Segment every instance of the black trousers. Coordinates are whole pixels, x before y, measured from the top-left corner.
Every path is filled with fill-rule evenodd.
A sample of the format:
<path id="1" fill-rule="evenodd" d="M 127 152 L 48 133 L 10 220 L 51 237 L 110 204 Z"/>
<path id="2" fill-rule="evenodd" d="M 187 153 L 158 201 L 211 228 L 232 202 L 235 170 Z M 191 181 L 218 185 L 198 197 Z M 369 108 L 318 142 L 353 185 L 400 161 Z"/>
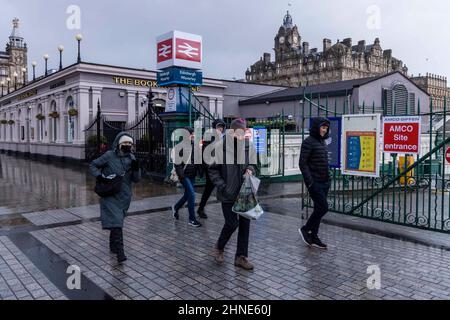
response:
<path id="1" fill-rule="evenodd" d="M 111 228 L 110 231 L 110 249 L 113 251 L 122 252 L 124 251 L 123 236 L 123 229 L 121 228 Z"/>
<path id="2" fill-rule="evenodd" d="M 321 221 L 328 211 L 328 203 L 327 198 L 331 182 L 314 182 L 314 184 L 310 187 L 309 192 L 314 204 L 313 212 L 309 219 L 304 227 L 305 231 L 311 231 L 313 236 L 317 236 L 318 234 Z"/>
<path id="3" fill-rule="evenodd" d="M 205 172 L 206 180 L 206 182 L 202 196 L 199 206 L 199 209 L 204 209 L 215 187 L 210 178 L 208 172 Z"/>
<path id="4" fill-rule="evenodd" d="M 233 203 L 222 203 L 222 207 L 223 213 L 225 220 L 225 224 L 218 240 L 217 246 L 219 250 L 224 250 L 227 243 L 237 228 L 238 230 L 238 234 L 236 256 L 237 257 L 243 256 L 248 258 L 249 230 L 250 232 L 250 220 L 242 217 L 232 211 Z"/>

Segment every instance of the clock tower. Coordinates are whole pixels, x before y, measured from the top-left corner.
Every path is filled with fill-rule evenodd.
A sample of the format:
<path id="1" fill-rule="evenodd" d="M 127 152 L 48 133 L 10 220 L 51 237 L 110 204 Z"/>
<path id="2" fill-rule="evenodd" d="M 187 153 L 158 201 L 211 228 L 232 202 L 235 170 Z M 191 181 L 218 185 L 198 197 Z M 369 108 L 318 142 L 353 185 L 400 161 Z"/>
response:
<path id="1" fill-rule="evenodd" d="M 297 26 L 293 24 L 292 17 L 288 10 L 283 20 L 283 25 L 279 29 L 278 33 L 275 38 L 275 61 L 278 62 L 283 60 L 287 57 L 291 56 L 293 53 L 297 53 L 300 49 L 301 37 L 298 30 Z"/>

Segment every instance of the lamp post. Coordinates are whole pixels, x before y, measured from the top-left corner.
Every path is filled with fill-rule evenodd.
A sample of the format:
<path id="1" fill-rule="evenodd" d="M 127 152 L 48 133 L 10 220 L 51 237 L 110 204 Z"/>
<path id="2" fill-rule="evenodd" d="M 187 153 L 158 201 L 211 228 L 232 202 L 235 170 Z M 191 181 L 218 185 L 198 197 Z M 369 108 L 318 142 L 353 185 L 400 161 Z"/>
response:
<path id="1" fill-rule="evenodd" d="M 11 79 L 9 76 L 7 79 L 7 89 L 8 95 L 10 92 L 10 85 Z"/>
<path id="2" fill-rule="evenodd" d="M 14 90 L 17 90 L 18 73 L 16 72 L 15 71 L 13 75 L 14 77 Z"/>
<path id="3" fill-rule="evenodd" d="M 1 97 L 5 96 L 4 95 L 4 88 L 5 82 L 3 79 L 1 82 Z"/>
<path id="4" fill-rule="evenodd" d="M 80 34 L 77 34 L 76 37 L 75 37 L 78 42 L 78 55 L 77 62 L 80 63 L 81 61 L 81 51 L 80 53 L 81 45 L 81 41 L 83 38 L 84 37 Z"/>
<path id="5" fill-rule="evenodd" d="M 22 69 L 23 82 L 23 86 L 27 85 L 26 84 L 26 74 L 27 70 L 24 66 Z"/>
<path id="6" fill-rule="evenodd" d="M 36 80 L 35 69 L 37 65 L 37 62 L 35 61 L 32 62 L 33 72 L 33 81 L 34 81 Z"/>
<path id="7" fill-rule="evenodd" d="M 62 70 L 63 66 L 62 68 L 62 54 L 64 50 L 64 46 L 63 45 L 59 45 L 61 46 L 58 46 L 58 50 L 60 55 L 60 59 L 59 70 Z"/>
<path id="8" fill-rule="evenodd" d="M 48 63 L 49 55 L 47 54 L 46 53 L 43 57 L 45 61 L 45 76 L 49 75 L 48 74 Z"/>

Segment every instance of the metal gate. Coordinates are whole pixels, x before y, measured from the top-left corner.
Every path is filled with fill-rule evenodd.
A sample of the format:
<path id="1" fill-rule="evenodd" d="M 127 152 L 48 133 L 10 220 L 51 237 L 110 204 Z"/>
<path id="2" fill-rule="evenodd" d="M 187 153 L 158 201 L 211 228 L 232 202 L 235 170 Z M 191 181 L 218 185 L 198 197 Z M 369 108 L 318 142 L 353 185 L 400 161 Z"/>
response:
<path id="1" fill-rule="evenodd" d="M 287 124 L 283 112 L 273 117 L 265 118 L 246 118 L 247 126 L 251 130 L 252 140 L 256 150 L 259 170 L 259 177 L 263 179 L 271 179 L 284 176 L 285 162 L 285 132 Z M 225 118 L 228 128 L 233 118 Z"/>
<path id="2" fill-rule="evenodd" d="M 399 155 L 381 153 L 380 172 L 380 178 L 372 178 L 342 175 L 340 169 L 331 169 L 332 182 L 328 198 L 329 209 L 334 212 L 418 228 L 442 232 L 450 234 L 450 163 L 447 162 L 445 152 L 450 144 L 450 133 L 447 101 L 445 101 L 443 110 L 433 111 L 433 101 L 430 101 L 430 113 L 421 113 L 419 104 L 419 114 L 427 121 L 430 131 L 422 135 L 422 157 L 414 156 L 414 163 L 406 161 L 399 165 Z M 310 108 L 310 115 L 316 116 L 337 117 L 343 115 L 336 112 L 337 108 L 313 102 L 311 98 L 304 97 Z M 373 113 L 380 112 L 386 115 L 386 108 L 378 111 L 373 103 L 369 108 L 365 104 L 361 107 L 352 106 L 352 113 Z M 312 208 L 313 203 L 303 183 L 302 186 L 302 208 Z M 306 127 L 304 123 L 310 119 L 302 115 L 302 128 Z M 307 138 L 307 133 L 303 128 L 302 133 L 303 139 Z M 348 106 L 344 106 L 344 110 L 348 110 Z M 406 160 L 410 155 L 405 155 Z"/>
<path id="3" fill-rule="evenodd" d="M 166 176 L 166 166 L 167 162 L 163 122 L 159 117 L 154 108 L 150 98 L 147 110 L 137 121 L 128 124 L 124 122 L 110 121 L 101 113 L 100 105 L 98 102 L 97 116 L 85 130 L 85 161 L 92 161 L 111 149 L 112 145 L 117 134 L 124 131 L 130 134 L 135 139 L 135 156 L 140 160 L 142 172 L 144 176 L 158 180 L 163 180 Z"/>

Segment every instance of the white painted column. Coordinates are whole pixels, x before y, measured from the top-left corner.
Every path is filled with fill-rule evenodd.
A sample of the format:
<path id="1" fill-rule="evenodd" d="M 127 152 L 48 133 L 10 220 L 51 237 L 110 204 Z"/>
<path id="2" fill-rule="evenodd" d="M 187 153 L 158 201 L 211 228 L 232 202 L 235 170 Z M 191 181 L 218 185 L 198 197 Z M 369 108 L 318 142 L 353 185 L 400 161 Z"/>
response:
<path id="1" fill-rule="evenodd" d="M 30 116 L 30 142 L 35 143 L 37 140 L 38 129 L 36 116 L 38 111 L 37 110 L 38 104 L 37 100 L 34 100 L 30 102 L 31 109 Z"/>
<path id="2" fill-rule="evenodd" d="M 41 122 L 44 127 L 44 132 L 43 143 L 49 143 L 50 141 L 50 133 L 51 135 L 50 128 L 51 130 L 50 124 L 50 120 L 51 120 L 49 116 L 50 110 L 50 101 L 49 97 L 46 97 L 41 100 L 42 106 L 42 112 L 45 117 L 45 119 Z"/>
<path id="3" fill-rule="evenodd" d="M 102 108 L 102 88 L 96 87 L 92 87 L 92 113 L 91 117 L 92 120 L 96 117 L 97 113 L 97 108 L 99 101 Z M 89 100 L 88 98 L 88 102 L 83 108 L 85 107 L 88 111 L 89 113 Z M 88 88 L 88 92 L 89 94 L 89 90 Z M 81 108 L 81 103 L 80 106 Z"/>
<path id="4" fill-rule="evenodd" d="M 209 112 L 216 118 L 218 118 L 217 113 L 216 102 L 216 98 L 209 98 Z"/>
<path id="5" fill-rule="evenodd" d="M 11 142 L 14 140 L 14 126 L 9 124 L 7 125 L 8 135 L 8 141 Z M 15 120 L 15 114 L 13 110 L 11 109 L 9 109 L 7 117 L 8 121 L 11 120 Z"/>
<path id="6" fill-rule="evenodd" d="M 15 114 L 16 121 L 14 125 L 14 142 L 20 143 L 20 134 L 19 136 L 20 131 L 20 127 L 22 123 L 22 111 L 19 112 L 20 108 L 18 105 Z"/>
<path id="7" fill-rule="evenodd" d="M 56 143 L 61 144 L 62 144 L 66 143 L 67 139 L 66 140 L 67 132 L 66 125 L 68 120 L 67 117 L 67 112 L 65 104 L 65 95 L 61 93 L 57 97 L 57 109 L 59 113 L 59 119 L 57 119 L 57 127 L 58 125 L 57 134 L 57 139 Z"/>
<path id="8" fill-rule="evenodd" d="M 73 139 L 72 144 L 76 144 L 79 138 L 79 130 L 80 132 L 79 125 L 79 115 L 75 116 L 77 117 L 73 117 L 74 125 L 74 137 Z M 74 108 L 79 112 L 80 108 L 79 96 L 78 94 L 79 90 L 78 89 L 74 89 L 71 94 L 73 99 L 74 104 Z M 88 111 L 89 109 L 89 103 L 88 105 Z"/>
<path id="9" fill-rule="evenodd" d="M 218 118 L 223 118 L 223 101 L 224 103 L 223 99 L 218 99 L 217 102 L 217 114 Z"/>
<path id="10" fill-rule="evenodd" d="M 85 140 L 85 134 L 84 130 L 89 123 L 89 88 L 84 87 L 79 89 L 78 96 L 79 105 L 78 116 L 79 123 L 78 130 L 77 140 L 74 141 L 75 144 L 84 144 Z M 96 110 L 97 102 L 94 105 L 94 110 Z"/>
<path id="11" fill-rule="evenodd" d="M 135 121 L 136 117 L 136 92 L 134 91 L 128 91 L 127 89 L 127 122 L 129 123 Z"/>

